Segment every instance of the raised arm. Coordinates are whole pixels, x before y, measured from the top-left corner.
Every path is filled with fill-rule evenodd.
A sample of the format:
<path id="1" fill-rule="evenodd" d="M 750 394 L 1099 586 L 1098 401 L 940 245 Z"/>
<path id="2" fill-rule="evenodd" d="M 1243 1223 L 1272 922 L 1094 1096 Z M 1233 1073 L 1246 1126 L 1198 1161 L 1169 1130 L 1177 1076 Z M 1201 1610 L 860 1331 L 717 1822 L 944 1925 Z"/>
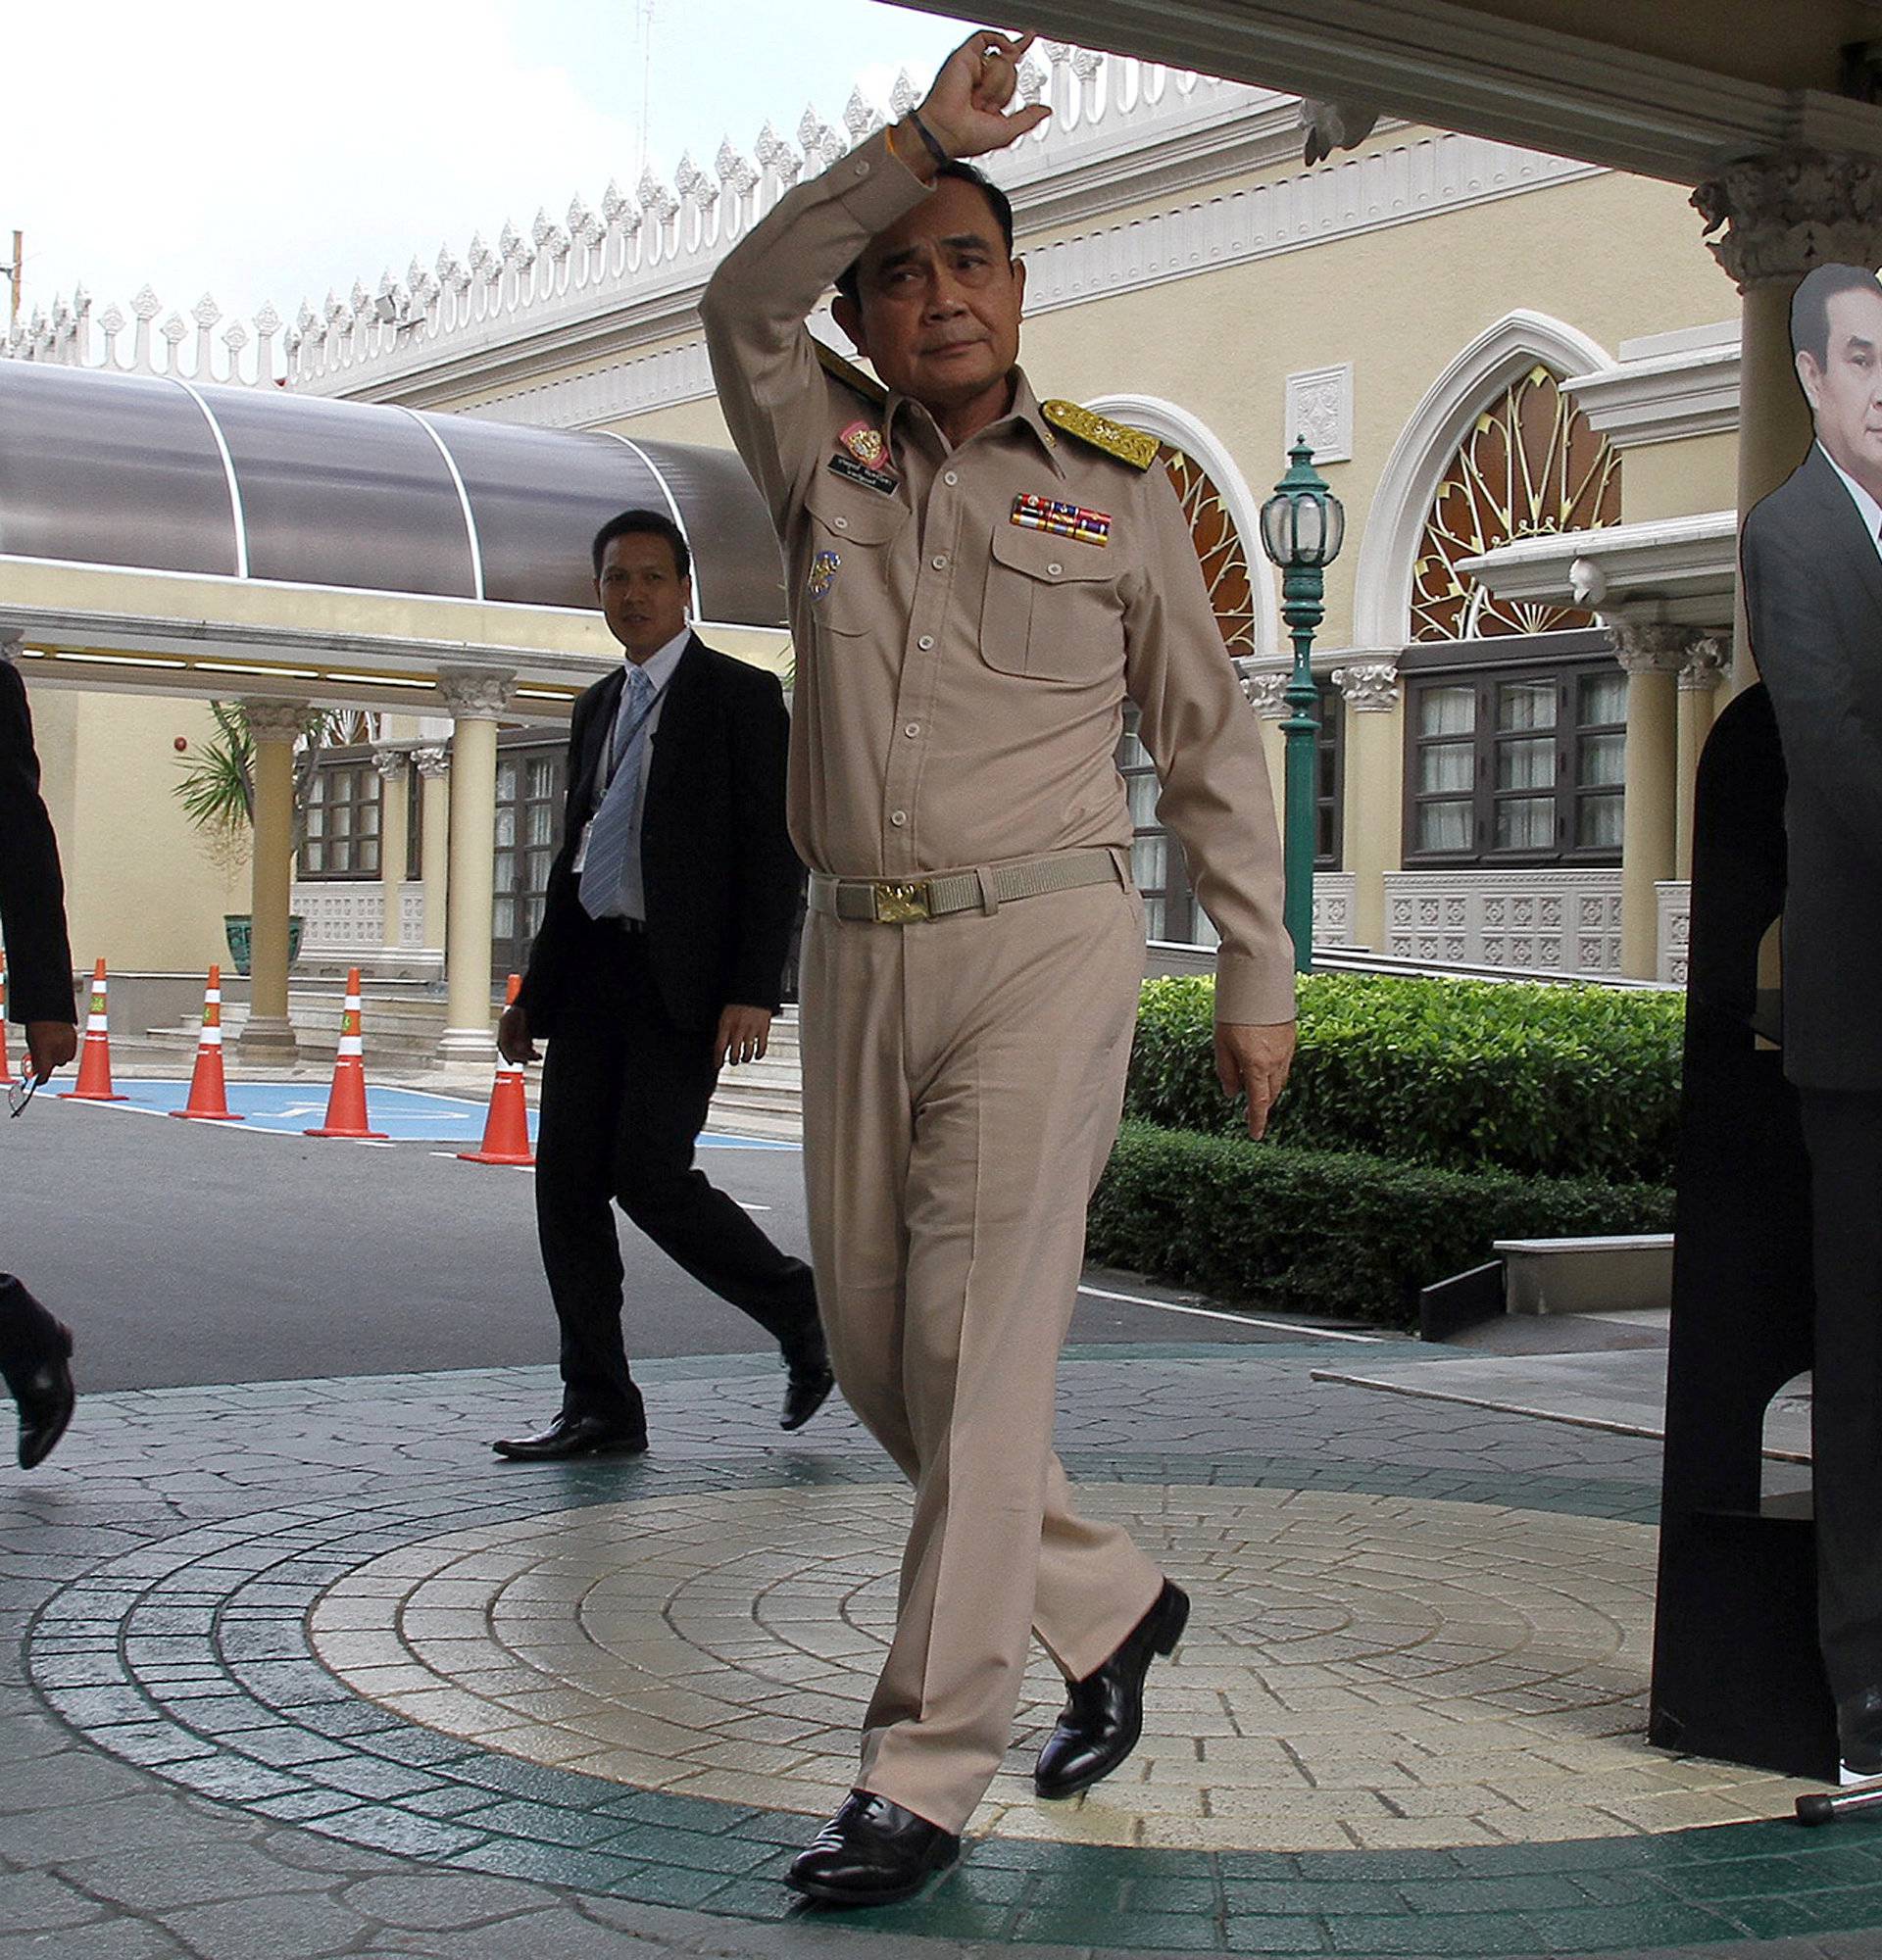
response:
<path id="1" fill-rule="evenodd" d="M 818 466 L 829 433 L 825 377 L 805 323 L 826 290 L 874 236 L 921 200 L 939 165 L 934 150 L 963 159 L 1006 146 L 1048 115 L 1040 104 L 1007 114 L 1029 35 L 1013 39 L 989 30 L 974 34 L 948 58 L 920 109 L 838 161 L 821 175 L 793 189 L 721 262 L 706 288 L 701 309 L 716 385 L 735 444 L 780 525 L 802 478 Z"/>

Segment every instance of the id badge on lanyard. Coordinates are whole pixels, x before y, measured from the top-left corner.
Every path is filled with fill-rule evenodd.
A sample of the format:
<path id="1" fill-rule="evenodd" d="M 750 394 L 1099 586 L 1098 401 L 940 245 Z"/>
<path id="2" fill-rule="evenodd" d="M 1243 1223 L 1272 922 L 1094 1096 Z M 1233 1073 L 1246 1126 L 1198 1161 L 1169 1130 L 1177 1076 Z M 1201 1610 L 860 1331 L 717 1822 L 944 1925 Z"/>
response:
<path id="1" fill-rule="evenodd" d="M 616 751 L 616 737 L 619 730 L 619 719 L 618 714 L 611 722 L 607 754 L 607 775 L 595 800 L 594 810 L 598 812 L 619 765 Z M 584 866 L 594 820 L 592 811 L 590 816 L 584 821 L 570 866 L 571 872 L 578 874 Z M 627 742 L 631 742 L 651 716 L 661 700 L 670 679 L 670 674 L 654 693 L 644 708 L 639 721 L 628 734 Z"/>

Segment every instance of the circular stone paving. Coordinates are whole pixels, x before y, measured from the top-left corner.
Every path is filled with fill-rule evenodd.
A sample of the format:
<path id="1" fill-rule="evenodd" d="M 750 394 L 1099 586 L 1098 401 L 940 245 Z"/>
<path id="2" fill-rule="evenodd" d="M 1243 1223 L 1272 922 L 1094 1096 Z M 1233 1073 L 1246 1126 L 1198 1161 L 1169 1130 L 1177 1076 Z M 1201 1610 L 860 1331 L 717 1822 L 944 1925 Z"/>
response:
<path id="1" fill-rule="evenodd" d="M 1008 1838 L 1274 1851 L 1433 1847 L 1598 1838 L 1783 1815 L 1802 1786 L 1717 1762 L 1673 1757 L 1644 1744 L 1656 1535 L 1642 1525 L 1549 1512 L 1337 1492 L 1082 1484 L 1081 1503 L 1126 1527 L 1195 1595 L 1195 1616 L 1176 1657 L 1154 1671 L 1144 1740 L 1123 1771 L 1072 1805 L 1038 1805 L 1029 1790 L 1031 1757 L 1063 1699 L 1063 1684 L 1041 1658 L 1028 1674 L 1013 1751 L 971 1829 Z M 908 1496 L 899 1487 L 706 1491 L 489 1523 L 410 1543 L 333 1581 L 310 1615 L 313 1649 L 360 1694 L 444 1735 L 641 1789 L 822 1815 L 852 1780 L 859 1719 L 890 1635 Z"/>

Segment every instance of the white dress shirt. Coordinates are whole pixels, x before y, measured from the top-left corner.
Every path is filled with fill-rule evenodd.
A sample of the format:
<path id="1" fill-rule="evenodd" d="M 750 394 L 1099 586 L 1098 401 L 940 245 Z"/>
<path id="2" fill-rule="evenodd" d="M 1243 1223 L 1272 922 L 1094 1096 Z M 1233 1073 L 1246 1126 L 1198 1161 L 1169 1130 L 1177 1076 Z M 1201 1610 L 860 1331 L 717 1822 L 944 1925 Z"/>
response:
<path id="1" fill-rule="evenodd" d="M 690 623 L 638 665 L 655 692 L 644 727 L 642 760 L 626 864 L 623 871 L 621 902 L 612 914 L 645 922 L 645 901 L 640 862 L 640 841 L 655 740 L 669 683 L 691 637 Z M 597 773 L 589 823 L 605 798 L 628 731 L 626 721 L 632 690 L 623 682 L 616 718 Z M 573 867 L 579 870 L 586 854 L 587 839 L 585 833 Z M 624 658 L 624 666 L 631 668 L 635 663 Z"/>

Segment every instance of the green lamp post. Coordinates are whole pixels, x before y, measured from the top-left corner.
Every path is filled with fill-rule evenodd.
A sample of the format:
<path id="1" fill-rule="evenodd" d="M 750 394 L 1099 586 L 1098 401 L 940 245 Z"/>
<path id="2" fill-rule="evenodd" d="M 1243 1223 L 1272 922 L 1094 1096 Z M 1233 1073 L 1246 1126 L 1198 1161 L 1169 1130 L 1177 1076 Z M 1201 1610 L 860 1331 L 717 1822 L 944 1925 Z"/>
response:
<path id="1" fill-rule="evenodd" d="M 1294 663 L 1284 697 L 1292 711 L 1285 723 L 1284 918 L 1294 945 L 1297 971 L 1309 971 L 1312 962 L 1312 880 L 1315 836 L 1316 691 L 1311 668 L 1312 638 L 1323 615 L 1323 569 L 1341 550 L 1345 519 L 1343 507 L 1312 464 L 1312 450 L 1302 435 L 1290 452 L 1291 466 L 1260 512 L 1264 553 L 1283 573 L 1282 612 L 1293 640 Z"/>

